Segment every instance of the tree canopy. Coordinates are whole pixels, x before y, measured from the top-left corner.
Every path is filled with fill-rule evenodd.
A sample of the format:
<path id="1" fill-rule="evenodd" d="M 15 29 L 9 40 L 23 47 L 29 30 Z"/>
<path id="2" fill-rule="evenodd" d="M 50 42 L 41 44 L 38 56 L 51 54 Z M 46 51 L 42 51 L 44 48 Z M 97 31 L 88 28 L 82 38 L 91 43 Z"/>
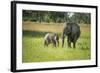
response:
<path id="1" fill-rule="evenodd" d="M 69 22 L 73 22 L 82 23 L 91 24 L 91 14 L 89 13 L 84 13 L 70 12 L 62 12 L 48 11 L 42 11 L 28 10 L 23 10 L 23 21 L 28 21 L 37 22 L 41 22 L 39 23 L 44 22 L 51 23 L 49 22 L 60 23 Z"/>

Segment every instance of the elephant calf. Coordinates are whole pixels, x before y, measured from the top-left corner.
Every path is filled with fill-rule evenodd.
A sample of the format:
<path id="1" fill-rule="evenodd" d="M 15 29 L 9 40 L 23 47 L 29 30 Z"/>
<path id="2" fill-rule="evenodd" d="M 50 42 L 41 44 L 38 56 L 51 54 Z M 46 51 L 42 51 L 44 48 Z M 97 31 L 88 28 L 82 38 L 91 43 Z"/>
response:
<path id="1" fill-rule="evenodd" d="M 51 33 L 47 33 L 44 38 L 44 46 L 47 46 L 52 43 L 54 47 L 59 46 L 59 36 L 58 35 L 54 33 L 55 34 Z"/>

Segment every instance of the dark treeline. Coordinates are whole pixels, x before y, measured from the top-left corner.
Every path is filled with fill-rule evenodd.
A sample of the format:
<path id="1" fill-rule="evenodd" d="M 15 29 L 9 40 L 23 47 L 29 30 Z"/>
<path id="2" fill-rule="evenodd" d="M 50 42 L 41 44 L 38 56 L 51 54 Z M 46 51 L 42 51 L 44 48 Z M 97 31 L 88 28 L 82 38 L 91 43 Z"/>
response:
<path id="1" fill-rule="evenodd" d="M 91 20 L 91 14 L 89 13 L 78 13 L 72 12 L 74 13 L 70 12 L 61 12 L 47 11 L 39 11 L 27 10 L 23 10 L 23 21 L 28 21 L 37 22 L 41 22 L 39 23 L 44 22 L 51 23 L 49 22 L 60 23 L 64 23 L 65 21 L 68 22 L 72 22 L 83 23 L 90 24 Z"/>

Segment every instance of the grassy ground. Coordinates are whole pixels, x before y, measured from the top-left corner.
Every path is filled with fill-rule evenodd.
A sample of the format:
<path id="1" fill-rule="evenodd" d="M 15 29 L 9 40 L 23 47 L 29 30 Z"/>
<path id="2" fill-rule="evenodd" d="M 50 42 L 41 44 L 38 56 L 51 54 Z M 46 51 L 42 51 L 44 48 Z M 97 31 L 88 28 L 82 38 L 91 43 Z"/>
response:
<path id="1" fill-rule="evenodd" d="M 90 39 L 90 26 L 88 25 L 80 25 L 81 29 L 81 35 L 77 42 L 76 47 L 77 48 L 68 48 L 67 43 L 67 39 L 65 39 L 65 44 L 63 48 L 61 46 L 62 42 L 61 41 L 61 35 L 63 27 L 63 25 L 58 23 L 54 23 L 46 24 L 48 23 L 43 23 L 39 24 L 41 23 L 24 22 L 23 23 L 23 38 L 22 47 L 23 45 L 22 52 L 22 61 L 26 63 L 29 62 L 42 62 L 51 61 L 55 61 L 68 60 L 66 61 L 73 60 L 84 60 L 89 59 L 91 58 Z M 52 46 L 52 45 L 51 43 L 48 47 L 44 47 L 44 42 L 43 40 L 45 39 L 43 39 L 45 35 L 48 32 L 57 32 L 59 35 L 60 39 L 60 43 L 59 47 L 56 47 L 56 48 Z"/>

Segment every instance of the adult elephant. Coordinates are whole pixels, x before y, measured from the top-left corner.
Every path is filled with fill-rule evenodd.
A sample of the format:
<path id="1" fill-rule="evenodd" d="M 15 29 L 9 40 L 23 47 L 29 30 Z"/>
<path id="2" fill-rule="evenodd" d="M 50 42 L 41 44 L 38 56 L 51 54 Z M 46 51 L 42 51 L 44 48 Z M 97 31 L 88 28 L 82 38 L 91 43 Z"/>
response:
<path id="1" fill-rule="evenodd" d="M 81 33 L 79 25 L 77 23 L 73 23 L 69 22 L 70 23 L 66 23 L 66 25 L 63 30 L 62 39 L 62 48 L 64 45 L 64 38 L 67 36 L 68 47 L 71 47 L 71 43 L 73 43 L 73 48 L 77 47 L 75 46 L 77 41 L 80 36 L 80 32 Z"/>

